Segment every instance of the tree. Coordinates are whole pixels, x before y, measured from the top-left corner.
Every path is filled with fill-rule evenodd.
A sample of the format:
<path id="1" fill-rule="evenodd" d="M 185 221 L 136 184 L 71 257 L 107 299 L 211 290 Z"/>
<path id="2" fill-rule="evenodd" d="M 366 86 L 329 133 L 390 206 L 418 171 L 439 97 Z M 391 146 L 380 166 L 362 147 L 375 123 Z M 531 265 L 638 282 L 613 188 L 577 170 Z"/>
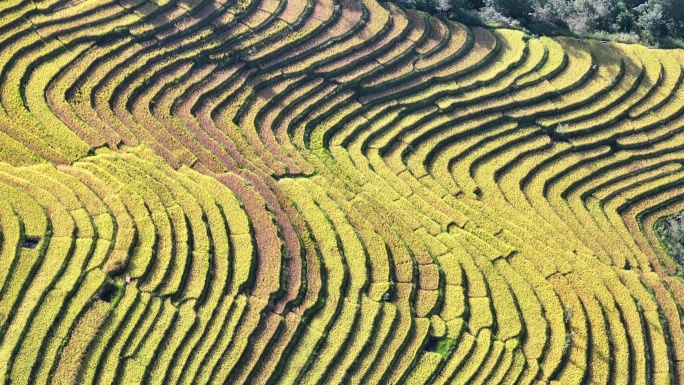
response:
<path id="1" fill-rule="evenodd" d="M 433 7 L 439 12 L 447 12 L 452 10 L 454 6 L 454 4 L 449 0 L 434 0 Z"/>
<path id="2" fill-rule="evenodd" d="M 527 19 L 533 10 L 532 3 L 530 0 L 485 0 L 485 6 L 494 10 L 504 16 L 519 19 Z"/>
<path id="3" fill-rule="evenodd" d="M 665 28 L 665 25 L 663 17 L 663 6 L 655 1 L 649 1 L 635 8 L 638 14 L 638 21 L 637 23 L 643 32 L 647 34 L 651 37 L 660 37 Z"/>
<path id="4" fill-rule="evenodd" d="M 649 2 L 653 2 L 662 7 L 663 20 L 670 35 L 680 37 L 684 36 L 684 7 L 682 4 L 681 0 L 649 0 Z"/>
<path id="5" fill-rule="evenodd" d="M 635 20 L 634 16 L 630 11 L 625 9 L 618 14 L 616 18 L 616 25 L 619 31 L 624 32 L 629 32 L 633 30 L 635 26 Z"/>
<path id="6" fill-rule="evenodd" d="M 532 19 L 543 24 L 554 24 L 559 25 L 564 24 L 567 18 L 571 13 L 573 9 L 572 4 L 567 2 L 566 0 L 535 0 L 534 6 L 534 10 L 531 14 Z"/>

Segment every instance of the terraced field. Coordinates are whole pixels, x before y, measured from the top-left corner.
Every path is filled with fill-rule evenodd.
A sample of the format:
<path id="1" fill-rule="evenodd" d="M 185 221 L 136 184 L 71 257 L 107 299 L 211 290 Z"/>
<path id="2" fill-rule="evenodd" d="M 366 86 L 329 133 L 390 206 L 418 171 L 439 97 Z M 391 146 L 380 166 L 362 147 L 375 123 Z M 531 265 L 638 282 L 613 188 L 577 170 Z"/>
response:
<path id="1" fill-rule="evenodd" d="M 680 268 L 661 246 L 653 228 L 658 219 L 684 210 L 684 52 L 568 38 L 531 38 L 518 31 L 473 28 L 375 0 L 84 0 L 3 0 L 0 7 L 0 369 L 7 384 L 123 383 L 344 384 L 669 384 L 684 378 L 684 286 Z"/>

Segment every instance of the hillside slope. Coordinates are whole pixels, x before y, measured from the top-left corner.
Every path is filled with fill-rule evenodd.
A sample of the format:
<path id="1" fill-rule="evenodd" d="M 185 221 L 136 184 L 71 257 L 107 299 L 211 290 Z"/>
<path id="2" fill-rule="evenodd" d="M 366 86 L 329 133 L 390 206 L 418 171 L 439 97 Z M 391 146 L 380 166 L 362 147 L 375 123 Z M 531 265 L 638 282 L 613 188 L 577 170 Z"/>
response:
<path id="1" fill-rule="evenodd" d="M 652 229 L 657 218 L 683 210 L 684 51 L 562 38 L 530 38 L 517 31 L 472 28 L 374 0 L 23 1 L 6 0 L 0 10 L 0 367 L 5 384 L 83 383 L 416 384 L 666 384 L 684 378 L 684 286 L 678 265 L 662 249 Z"/>

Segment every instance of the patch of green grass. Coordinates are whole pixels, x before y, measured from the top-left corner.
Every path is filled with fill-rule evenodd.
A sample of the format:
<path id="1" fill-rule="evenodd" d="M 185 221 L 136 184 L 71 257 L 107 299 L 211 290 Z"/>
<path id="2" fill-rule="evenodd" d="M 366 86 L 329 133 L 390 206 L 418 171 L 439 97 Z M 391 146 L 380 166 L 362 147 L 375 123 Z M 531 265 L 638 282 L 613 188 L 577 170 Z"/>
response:
<path id="1" fill-rule="evenodd" d="M 455 349 L 457 345 L 457 341 L 455 339 L 447 338 L 442 338 L 438 339 L 434 338 L 430 338 L 426 346 L 425 345 L 425 350 L 431 352 L 435 352 L 441 355 L 443 359 L 447 359 Z"/>
<path id="2" fill-rule="evenodd" d="M 454 339 L 446 338 L 440 340 L 437 345 L 437 349 L 436 352 L 441 355 L 444 359 L 448 358 L 455 349 L 457 344 L 456 340 Z"/>

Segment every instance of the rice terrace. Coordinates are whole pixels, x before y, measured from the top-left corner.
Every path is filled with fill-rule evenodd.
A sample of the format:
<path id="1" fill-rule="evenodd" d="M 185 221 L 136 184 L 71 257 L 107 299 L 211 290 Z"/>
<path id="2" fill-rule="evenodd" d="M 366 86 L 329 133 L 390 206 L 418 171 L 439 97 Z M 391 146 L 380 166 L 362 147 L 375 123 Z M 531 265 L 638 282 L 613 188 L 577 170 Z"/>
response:
<path id="1" fill-rule="evenodd" d="M 394 3 L 369 0 L 0 0 L 0 368 L 2 384 L 684 384 L 684 51 L 564 36 L 535 36 L 519 30 L 471 26 Z"/>

